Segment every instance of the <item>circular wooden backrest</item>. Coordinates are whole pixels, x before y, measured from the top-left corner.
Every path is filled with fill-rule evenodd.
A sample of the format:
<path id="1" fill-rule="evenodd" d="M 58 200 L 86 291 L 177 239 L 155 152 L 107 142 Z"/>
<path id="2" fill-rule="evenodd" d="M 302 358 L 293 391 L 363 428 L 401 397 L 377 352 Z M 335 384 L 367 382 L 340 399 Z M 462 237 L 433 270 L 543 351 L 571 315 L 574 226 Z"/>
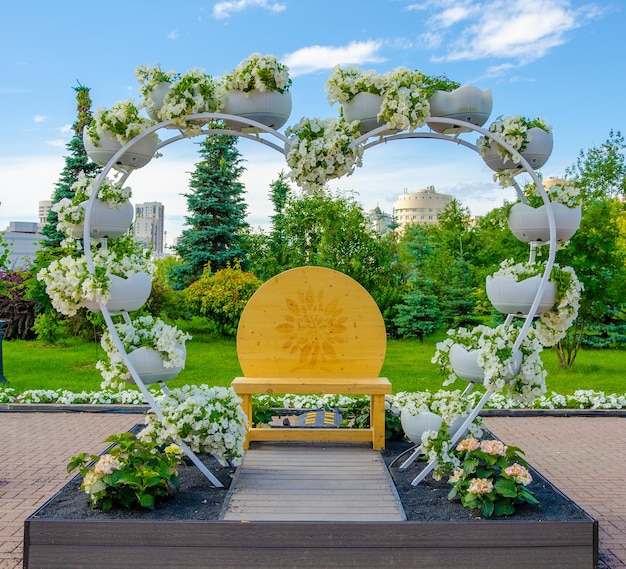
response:
<path id="1" fill-rule="evenodd" d="M 383 318 L 373 298 L 357 281 L 335 270 L 319 267 L 302 267 L 283 272 L 263 284 L 250 299 L 240 319 L 237 336 L 237 352 L 244 375 L 248 377 L 378 377 L 384 361 L 386 349 L 386 332 Z"/>

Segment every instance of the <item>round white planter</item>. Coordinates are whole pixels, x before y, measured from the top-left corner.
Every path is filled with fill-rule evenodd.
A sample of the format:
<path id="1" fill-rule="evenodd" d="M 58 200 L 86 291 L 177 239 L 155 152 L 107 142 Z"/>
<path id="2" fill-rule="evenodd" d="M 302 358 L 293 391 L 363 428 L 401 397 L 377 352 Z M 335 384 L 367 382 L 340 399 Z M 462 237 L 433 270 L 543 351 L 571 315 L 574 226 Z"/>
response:
<path id="1" fill-rule="evenodd" d="M 516 314 L 527 315 L 538 293 L 542 277 L 537 275 L 518 282 L 507 276 L 487 277 L 486 282 L 486 293 L 492 305 L 500 312 L 504 314 Z M 554 305 L 556 298 L 556 287 L 553 283 L 548 282 L 542 294 L 536 313 L 541 314 L 551 309 Z"/>
<path id="2" fill-rule="evenodd" d="M 292 98 L 290 92 L 280 93 L 276 91 L 255 91 L 245 92 L 236 90 L 227 92 L 224 98 L 222 112 L 256 121 L 270 128 L 279 129 L 288 121 L 292 108 Z M 246 128 L 246 125 L 232 121 L 227 121 L 232 128 L 239 129 Z"/>
<path id="3" fill-rule="evenodd" d="M 477 361 L 479 350 L 477 349 L 468 351 L 461 344 L 453 344 L 450 349 L 449 354 L 451 366 L 454 371 L 459 378 L 468 382 L 473 383 L 482 384 L 484 377 L 484 370 L 478 365 Z"/>
<path id="4" fill-rule="evenodd" d="M 383 96 L 370 93 L 358 93 L 352 100 L 347 103 L 343 104 L 343 111 L 344 117 L 347 122 L 360 121 L 360 132 L 364 134 L 379 127 L 384 125 L 385 123 L 378 121 L 377 117 L 383 100 Z"/>
<path id="5" fill-rule="evenodd" d="M 429 100 L 430 106 L 430 116 L 435 117 L 446 117 L 464 121 L 479 126 L 483 126 L 491 114 L 493 106 L 492 92 L 490 88 L 483 91 L 472 85 L 464 85 L 451 92 L 441 91 L 435 92 Z M 433 130 L 440 133 L 458 131 L 461 127 L 452 124 L 434 123 L 427 121 L 428 126 Z"/>
<path id="6" fill-rule="evenodd" d="M 147 97 L 151 101 L 152 105 L 146 108 L 147 112 L 151 119 L 160 122 L 161 120 L 158 114 L 162 107 L 166 96 L 170 89 L 172 84 L 168 82 L 160 82 L 154 86 L 152 90 Z"/>
<path id="7" fill-rule="evenodd" d="M 184 366 L 172 368 L 168 368 L 164 367 L 162 358 L 160 353 L 152 348 L 142 347 L 131 352 L 128 357 L 132 365 L 137 372 L 144 384 L 150 384 L 170 380 L 177 376 L 182 370 Z M 185 346 L 181 347 L 185 352 Z"/>
<path id="8" fill-rule="evenodd" d="M 418 445 L 421 444 L 421 438 L 423 433 L 430 430 L 439 431 L 442 424 L 442 418 L 438 415 L 428 411 L 420 413 L 417 415 L 406 413 L 402 409 L 400 417 L 402 427 L 406 435 L 413 443 Z"/>
<path id="9" fill-rule="evenodd" d="M 123 278 L 115 275 L 109 275 L 110 283 L 109 285 L 110 297 L 106 305 L 108 310 L 113 313 L 124 311 L 129 312 L 137 310 L 143 306 L 149 298 L 151 291 L 151 277 L 146 273 L 141 272 L 133 275 L 127 278 Z M 101 308 L 99 303 L 94 301 L 86 301 L 85 306 L 93 312 L 101 312 Z"/>
<path id="10" fill-rule="evenodd" d="M 118 165 L 134 168 L 141 168 L 150 162 L 156 152 L 158 144 L 158 138 L 153 133 L 137 141 L 120 157 L 116 163 Z M 83 141 L 86 152 L 93 161 L 102 166 L 106 165 L 114 155 L 122 146 L 114 136 L 102 136 L 98 142 L 99 146 L 94 145 L 86 128 L 83 134 Z"/>
<path id="11" fill-rule="evenodd" d="M 131 203 L 127 201 L 123 204 L 121 208 L 111 207 L 105 202 L 97 199 L 92 204 L 90 219 L 90 236 L 94 238 L 116 238 L 125 234 L 129 229 L 134 216 L 134 209 Z M 84 223 L 76 225 L 72 231 L 73 238 L 82 238 L 84 234 Z M 84 210 L 87 206 L 88 200 L 79 204 Z"/>
<path id="12" fill-rule="evenodd" d="M 546 163 L 550 156 L 553 148 L 553 138 L 552 133 L 547 133 L 542 129 L 535 127 L 528 130 L 530 139 L 525 150 L 521 154 L 534 170 L 541 168 Z M 521 164 L 517 164 L 511 160 L 504 161 L 497 152 L 495 141 L 491 141 L 491 146 L 485 150 L 485 155 L 483 158 L 488 167 L 497 172 L 507 170 L 514 170 L 522 168 Z"/>
<path id="13" fill-rule="evenodd" d="M 535 208 L 523 203 L 517 203 L 511 209 L 508 220 L 509 227 L 513 234 L 522 242 L 548 242 L 550 235 L 547 209 L 545 205 Z M 581 207 L 569 208 L 562 204 L 553 202 L 551 206 L 555 215 L 556 235 L 556 241 L 566 241 L 574 235 L 580 226 L 582 213 Z"/>

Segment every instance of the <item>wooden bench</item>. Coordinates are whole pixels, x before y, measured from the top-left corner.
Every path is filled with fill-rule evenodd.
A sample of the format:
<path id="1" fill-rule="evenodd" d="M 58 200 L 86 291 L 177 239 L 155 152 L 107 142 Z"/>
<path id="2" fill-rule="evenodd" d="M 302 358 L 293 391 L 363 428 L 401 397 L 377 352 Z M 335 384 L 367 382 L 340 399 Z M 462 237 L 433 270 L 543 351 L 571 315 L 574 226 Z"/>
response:
<path id="1" fill-rule="evenodd" d="M 375 450 L 385 447 L 385 395 L 393 392 L 388 378 L 379 377 L 386 353 L 386 332 L 383 319 L 375 302 L 366 290 L 353 279 L 337 271 L 319 267 L 302 267 L 279 274 L 262 285 L 248 302 L 240 320 L 237 337 L 237 352 L 244 376 L 235 378 L 231 385 L 243 400 L 243 408 L 252 425 L 252 396 L 256 394 L 325 394 L 368 395 L 370 399 L 370 427 L 366 429 L 350 428 L 249 428 L 246 449 L 251 441 L 323 441 L 370 442 Z"/>

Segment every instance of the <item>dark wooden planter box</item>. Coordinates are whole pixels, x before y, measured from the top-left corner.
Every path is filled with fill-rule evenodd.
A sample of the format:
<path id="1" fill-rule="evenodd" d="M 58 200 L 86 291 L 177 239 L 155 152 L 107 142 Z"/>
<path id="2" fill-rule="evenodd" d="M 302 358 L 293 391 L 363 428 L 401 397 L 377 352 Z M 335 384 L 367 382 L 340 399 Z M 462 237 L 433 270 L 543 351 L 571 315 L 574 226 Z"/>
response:
<path id="1" fill-rule="evenodd" d="M 412 567 L 480 569 L 510 567 L 588 569 L 598 567 L 598 523 L 591 518 L 575 521 L 549 522 L 484 521 L 474 522 L 345 522 L 335 523 L 313 522 L 151 521 L 127 520 L 85 521 L 44 519 L 45 505 L 25 521 L 24 567 L 30 569 L 92 568 L 103 561 L 108 567 L 139 568 L 249 568 Z"/>

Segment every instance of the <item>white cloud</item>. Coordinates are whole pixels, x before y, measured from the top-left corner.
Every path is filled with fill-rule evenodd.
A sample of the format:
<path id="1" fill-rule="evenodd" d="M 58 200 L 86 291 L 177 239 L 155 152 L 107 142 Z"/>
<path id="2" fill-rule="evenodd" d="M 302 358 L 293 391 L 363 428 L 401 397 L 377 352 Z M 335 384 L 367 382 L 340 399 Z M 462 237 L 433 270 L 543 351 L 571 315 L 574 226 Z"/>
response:
<path id="1" fill-rule="evenodd" d="M 257 7 L 275 13 L 280 13 L 286 9 L 286 4 L 277 1 L 259 0 L 231 0 L 218 2 L 213 6 L 213 17 L 217 19 L 223 19 L 231 17 L 235 13 L 240 12 L 251 7 Z"/>
<path id="2" fill-rule="evenodd" d="M 285 56 L 282 61 L 289 67 L 291 77 L 331 69 L 337 65 L 357 65 L 380 62 L 385 60 L 378 53 L 382 46 L 382 42 L 377 40 L 371 40 L 363 42 L 351 42 L 345 46 L 322 46 L 318 45 L 302 48 Z"/>
<path id="3" fill-rule="evenodd" d="M 602 10 L 592 4 L 572 9 L 570 0 L 487 0 L 483 2 L 459 3 L 452 5 L 445 0 L 434 4 L 434 10 L 429 19 L 430 31 L 421 40 L 428 46 L 447 45 L 451 48 L 446 54 L 434 57 L 433 61 L 456 61 L 489 58 L 513 59 L 522 64 L 528 63 L 544 56 L 551 50 L 567 41 L 567 33 L 582 26 L 588 21 L 599 16 Z M 438 44 L 434 40 L 438 32 L 442 43 Z M 451 41 L 445 41 L 444 32 Z"/>
<path id="4" fill-rule="evenodd" d="M 179 35 L 178 31 L 172 31 L 168 33 L 166 37 L 171 40 L 176 40 L 179 36 Z"/>
<path id="5" fill-rule="evenodd" d="M 64 139 L 51 139 L 46 141 L 47 145 L 60 148 L 64 148 L 68 142 Z"/>
<path id="6" fill-rule="evenodd" d="M 41 123 L 46 121 L 48 117 L 44 115 L 36 115 L 33 117 L 33 121 L 37 123 Z"/>

